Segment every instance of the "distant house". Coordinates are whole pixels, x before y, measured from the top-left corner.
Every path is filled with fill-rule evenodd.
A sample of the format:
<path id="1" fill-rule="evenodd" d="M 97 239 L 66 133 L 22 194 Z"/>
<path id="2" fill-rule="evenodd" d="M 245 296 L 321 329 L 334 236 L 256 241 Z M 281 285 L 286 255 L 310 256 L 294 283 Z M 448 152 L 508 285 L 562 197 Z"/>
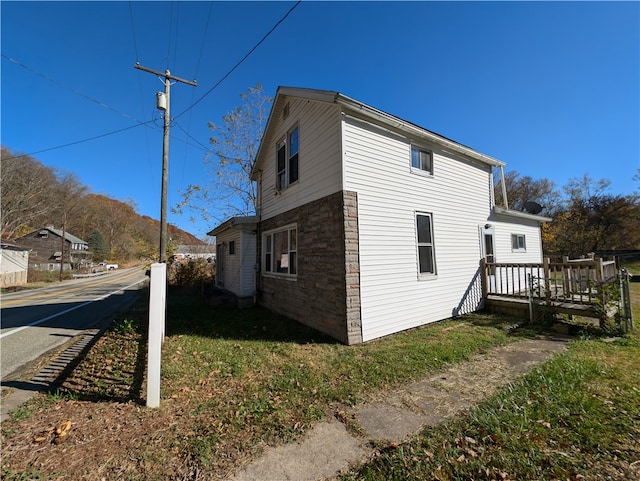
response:
<path id="1" fill-rule="evenodd" d="M 203 259 L 209 262 L 215 262 L 215 247 L 207 244 L 200 244 L 198 245 L 178 245 L 173 256 L 173 260 L 180 262 L 198 259 Z"/>
<path id="2" fill-rule="evenodd" d="M 63 245 L 63 231 L 49 226 L 44 228 L 33 231 L 14 240 L 16 244 L 30 252 L 29 261 L 30 267 L 41 270 L 55 270 L 60 269 L 60 264 L 62 260 L 62 250 L 64 244 L 64 270 L 79 269 L 86 266 L 90 263 L 90 257 L 89 246 L 87 242 L 67 232 L 65 232 Z"/>
<path id="3" fill-rule="evenodd" d="M 9 242 L 2 241 L 0 252 L 0 287 L 4 288 L 22 285 L 27 283 L 29 255 L 29 252 Z"/>
<path id="4" fill-rule="evenodd" d="M 445 137 L 336 92 L 282 87 L 278 89 L 251 175 L 258 188 L 257 218 L 234 218 L 222 224 L 209 233 L 217 236 L 218 270 L 223 272 L 222 286 L 238 295 L 254 294 L 257 303 L 328 334 L 347 344 L 359 343 L 482 308 L 483 304 L 479 264 L 482 258 L 497 262 L 542 262 L 541 223 L 551 219 L 494 205 L 493 169 L 502 169 L 504 163 Z"/>

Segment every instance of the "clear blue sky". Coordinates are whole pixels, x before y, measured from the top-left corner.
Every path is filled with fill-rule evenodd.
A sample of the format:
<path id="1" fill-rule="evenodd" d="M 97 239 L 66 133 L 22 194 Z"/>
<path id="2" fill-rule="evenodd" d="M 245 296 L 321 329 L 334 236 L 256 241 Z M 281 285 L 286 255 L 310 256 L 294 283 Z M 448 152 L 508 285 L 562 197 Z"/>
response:
<path id="1" fill-rule="evenodd" d="M 536 178 L 548 177 L 559 186 L 583 174 L 611 180 L 611 193 L 630 194 L 639 184 L 631 180 L 640 166 L 640 2 L 311 2 L 303 1 L 231 75 L 173 124 L 170 152 L 169 206 L 175 205 L 188 184 L 202 181 L 204 149 L 184 132 L 208 147 L 208 121 L 220 123 L 222 116 L 240 103 L 239 94 L 259 82 L 271 96 L 279 85 L 334 90 L 436 132 L 507 163 L 507 169 Z M 172 87 L 172 115 L 178 115 L 209 91 L 281 19 L 296 2 L 1 2 L 1 141 L 3 146 L 32 155 L 48 166 L 72 171 L 92 190 L 121 200 L 134 199 L 140 213 L 159 219 L 162 145 L 162 121 L 155 107 L 155 93 L 164 88 L 156 76 L 132 68 L 136 63 L 199 82 L 196 88 L 180 83 Z M 213 227 L 171 214 L 168 221 L 200 237 Z M 36 152 L 129 128 L 121 133 L 40 153 Z M 148 128 L 137 124 L 155 119 Z"/>

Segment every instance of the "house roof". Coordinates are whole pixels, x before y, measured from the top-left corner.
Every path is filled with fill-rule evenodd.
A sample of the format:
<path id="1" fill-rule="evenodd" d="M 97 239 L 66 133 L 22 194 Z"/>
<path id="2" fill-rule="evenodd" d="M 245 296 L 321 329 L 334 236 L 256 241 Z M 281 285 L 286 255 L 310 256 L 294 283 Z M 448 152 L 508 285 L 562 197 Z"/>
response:
<path id="1" fill-rule="evenodd" d="M 399 131 L 430 141 L 452 151 L 491 166 L 504 166 L 505 163 L 434 132 L 351 98 L 336 91 L 332 91 L 279 86 L 265 129 L 263 139 L 259 148 L 254 165 L 251 172 L 251 178 L 255 181 L 255 175 L 261 167 L 258 163 L 265 145 L 268 141 L 267 135 L 274 117 L 274 113 L 287 96 L 337 104 L 344 110 Z"/>
<path id="2" fill-rule="evenodd" d="M 81 244 L 88 244 L 87 242 L 73 235 L 68 232 L 65 232 L 65 240 L 66 240 L 72 243 Z M 48 227 L 44 229 L 38 229 L 41 230 L 48 230 L 61 237 L 63 236 L 63 232 L 61 229 L 57 229 L 50 227 Z"/>
<path id="3" fill-rule="evenodd" d="M 223 232 L 228 229 L 241 227 L 254 228 L 258 220 L 257 216 L 239 216 L 237 217 L 233 217 L 224 222 L 213 229 L 206 234 L 210 236 L 215 236 Z"/>
<path id="4" fill-rule="evenodd" d="M 87 242 L 73 235 L 66 231 L 64 238 L 68 241 L 75 244 L 88 244 Z M 63 231 L 60 229 L 56 229 L 50 226 L 46 227 L 32 231 L 30 234 L 41 231 L 45 230 L 49 231 L 53 233 L 59 237 L 63 237 Z"/>

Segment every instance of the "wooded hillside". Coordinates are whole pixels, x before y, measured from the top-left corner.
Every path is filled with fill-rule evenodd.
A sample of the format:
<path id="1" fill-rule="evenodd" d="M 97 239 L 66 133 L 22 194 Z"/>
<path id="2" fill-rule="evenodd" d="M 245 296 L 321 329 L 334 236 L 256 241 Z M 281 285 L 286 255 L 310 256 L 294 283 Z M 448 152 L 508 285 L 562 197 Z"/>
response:
<path id="1" fill-rule="evenodd" d="M 140 259 L 153 260 L 158 258 L 160 227 L 159 221 L 137 213 L 135 204 L 132 200 L 124 201 L 113 199 L 105 195 L 91 193 L 89 188 L 81 183 L 75 174 L 57 171 L 44 165 L 35 158 L 11 151 L 3 146 L 1 150 L 0 176 L 2 199 L 2 213 L 0 228 L 2 238 L 10 240 L 42 227 L 51 226 L 60 229 L 66 221 L 66 231 L 88 242 L 92 251 L 101 258 L 123 261 Z M 167 229 L 170 237 L 169 250 L 180 244 L 204 244 L 198 238 L 170 224 Z"/>

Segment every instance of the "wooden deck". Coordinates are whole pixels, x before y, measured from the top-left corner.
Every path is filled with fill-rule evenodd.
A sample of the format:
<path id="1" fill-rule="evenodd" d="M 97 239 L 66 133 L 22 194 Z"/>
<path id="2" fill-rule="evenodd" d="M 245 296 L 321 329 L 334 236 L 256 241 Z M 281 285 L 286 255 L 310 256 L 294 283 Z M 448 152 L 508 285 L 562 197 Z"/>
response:
<path id="1" fill-rule="evenodd" d="M 546 258 L 543 263 L 512 264 L 481 262 L 483 294 L 486 308 L 492 312 L 509 314 L 535 321 L 553 313 L 559 313 L 599 318 L 603 317 L 603 306 L 609 306 L 612 300 L 608 293 L 608 287 L 617 281 L 615 261 L 604 261 L 600 259 L 584 259 L 573 261 L 566 258 L 560 263 L 552 263 Z"/>

